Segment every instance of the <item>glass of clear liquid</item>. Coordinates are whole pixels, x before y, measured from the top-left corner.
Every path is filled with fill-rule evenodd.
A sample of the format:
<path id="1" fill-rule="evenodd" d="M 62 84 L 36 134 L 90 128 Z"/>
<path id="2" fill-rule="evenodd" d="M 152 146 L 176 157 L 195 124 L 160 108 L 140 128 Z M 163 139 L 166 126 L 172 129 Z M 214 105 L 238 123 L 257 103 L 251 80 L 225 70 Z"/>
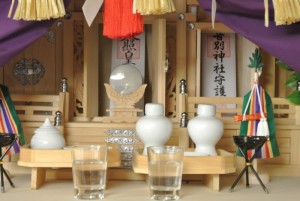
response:
<path id="1" fill-rule="evenodd" d="M 73 160 L 72 167 L 73 180 L 75 199 L 85 200 L 104 199 L 104 193 L 106 186 L 107 159 L 108 147 L 104 145 L 87 145 L 85 146 L 76 146 L 72 148 L 72 158 Z"/>
<path id="2" fill-rule="evenodd" d="M 176 200 L 180 199 L 180 192 L 182 180 L 183 163 L 184 149 L 180 147 L 176 146 L 152 146 L 147 148 L 148 168 L 148 182 L 150 193 L 151 199 L 156 200 Z"/>

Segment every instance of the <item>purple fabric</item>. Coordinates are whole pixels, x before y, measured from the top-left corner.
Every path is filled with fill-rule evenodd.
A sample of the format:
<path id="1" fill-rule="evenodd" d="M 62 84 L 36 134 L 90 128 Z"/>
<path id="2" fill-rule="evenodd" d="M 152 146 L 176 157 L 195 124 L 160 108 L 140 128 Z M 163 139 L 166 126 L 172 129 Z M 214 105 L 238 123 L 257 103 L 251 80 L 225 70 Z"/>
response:
<path id="1" fill-rule="evenodd" d="M 0 0 L 0 11 L 1 9 L 0 16 L 0 67 L 1 67 L 10 60 L 45 33 L 51 26 L 56 20 L 36 21 L 16 21 L 12 19 L 7 17 L 11 3 L 11 0 Z M 65 0 L 65 6 L 71 1 L 69 0 Z M 15 3 L 16 5 L 16 0 Z"/>
<path id="2" fill-rule="evenodd" d="M 217 0 L 217 4 L 216 19 L 257 45 L 272 55 L 281 60 L 296 71 L 300 72 L 300 63 L 299 59 L 300 55 L 300 22 L 290 25 L 286 25 L 276 26 L 274 20 L 273 13 L 273 5 L 271 0 L 269 0 L 269 13 L 270 17 L 269 22 L 269 27 L 264 26 L 264 0 Z M 211 13 L 211 1 L 205 0 L 198 0 L 199 3 L 210 16 Z"/>

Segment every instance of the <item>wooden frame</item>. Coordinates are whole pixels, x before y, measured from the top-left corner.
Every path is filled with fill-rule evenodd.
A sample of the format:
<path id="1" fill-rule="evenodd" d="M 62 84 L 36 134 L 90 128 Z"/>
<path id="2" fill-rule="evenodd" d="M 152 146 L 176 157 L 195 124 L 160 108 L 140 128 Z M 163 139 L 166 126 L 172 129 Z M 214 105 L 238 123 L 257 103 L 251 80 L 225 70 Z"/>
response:
<path id="1" fill-rule="evenodd" d="M 15 94 L 11 94 L 11 97 L 14 103 L 16 110 L 21 121 L 24 132 L 26 142 L 29 143 L 33 134 L 36 129 L 42 125 L 46 118 L 50 118 L 48 119 L 53 123 L 55 118 L 57 110 L 62 113 L 62 124 L 68 121 L 69 113 L 68 109 L 69 107 L 69 92 L 60 92 L 59 95 L 35 95 Z M 63 131 L 63 127 L 58 127 L 62 133 Z"/>

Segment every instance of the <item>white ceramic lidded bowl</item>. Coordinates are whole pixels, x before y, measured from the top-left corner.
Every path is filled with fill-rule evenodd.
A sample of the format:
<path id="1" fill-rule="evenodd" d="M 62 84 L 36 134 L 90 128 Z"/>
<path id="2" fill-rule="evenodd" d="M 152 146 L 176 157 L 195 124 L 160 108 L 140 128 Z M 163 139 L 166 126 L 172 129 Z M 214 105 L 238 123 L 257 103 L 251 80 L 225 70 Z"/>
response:
<path id="1" fill-rule="evenodd" d="M 44 122 L 42 126 L 35 130 L 34 134 L 31 140 L 30 145 L 31 149 L 62 149 L 65 145 L 65 141 L 61 133 L 56 127 L 52 125 L 49 119 L 47 118 Z"/>

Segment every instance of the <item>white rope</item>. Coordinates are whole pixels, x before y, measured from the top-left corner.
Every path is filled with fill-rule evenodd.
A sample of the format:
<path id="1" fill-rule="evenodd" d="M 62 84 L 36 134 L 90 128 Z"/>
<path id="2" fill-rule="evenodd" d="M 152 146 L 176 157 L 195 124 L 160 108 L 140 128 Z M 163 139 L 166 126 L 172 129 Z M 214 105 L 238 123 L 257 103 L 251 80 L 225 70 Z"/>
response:
<path id="1" fill-rule="evenodd" d="M 216 0 L 212 0 L 211 12 L 212 24 L 213 29 L 214 29 L 215 21 L 216 11 L 217 7 Z"/>

